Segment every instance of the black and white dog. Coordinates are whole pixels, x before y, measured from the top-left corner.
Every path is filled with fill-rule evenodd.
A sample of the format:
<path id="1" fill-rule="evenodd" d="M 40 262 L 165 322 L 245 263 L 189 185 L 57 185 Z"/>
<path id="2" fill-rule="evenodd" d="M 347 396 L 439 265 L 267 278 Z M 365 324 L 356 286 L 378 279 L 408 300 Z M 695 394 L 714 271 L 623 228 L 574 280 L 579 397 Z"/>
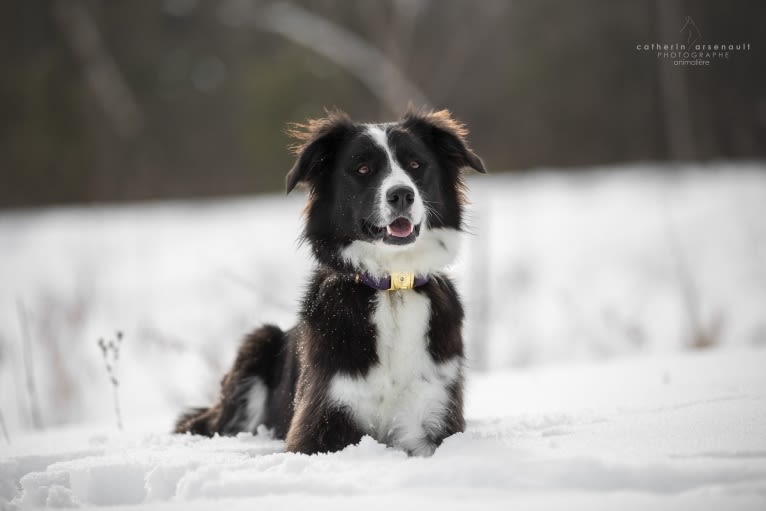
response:
<path id="1" fill-rule="evenodd" d="M 191 410 L 179 418 L 175 431 L 209 435 L 253 431 L 262 424 L 272 429 L 277 437 L 286 439 L 287 451 L 307 453 L 335 451 L 358 442 L 364 434 L 414 455 L 431 455 L 444 438 L 464 430 L 462 385 L 464 360 L 462 334 L 463 309 L 451 280 L 441 272 L 456 256 L 463 223 L 464 187 L 460 169 L 469 168 L 485 173 L 483 162 L 467 145 L 465 128 L 446 111 L 420 112 L 409 110 L 399 122 L 384 124 L 357 124 L 341 111 L 328 112 L 326 117 L 293 127 L 298 160 L 285 179 L 288 194 L 299 183 L 308 184 L 309 194 L 304 235 L 318 263 L 304 297 L 298 325 L 286 332 L 267 325 L 250 334 L 242 343 L 232 369 L 222 380 L 220 400 L 212 408 Z"/>

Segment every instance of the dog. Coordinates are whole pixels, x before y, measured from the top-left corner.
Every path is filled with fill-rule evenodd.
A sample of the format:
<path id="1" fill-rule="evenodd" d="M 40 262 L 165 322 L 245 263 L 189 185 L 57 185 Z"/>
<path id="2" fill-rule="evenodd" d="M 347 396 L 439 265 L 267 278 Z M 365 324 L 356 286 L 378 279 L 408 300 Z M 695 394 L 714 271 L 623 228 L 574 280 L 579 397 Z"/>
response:
<path id="1" fill-rule="evenodd" d="M 464 431 L 463 400 L 464 351 L 462 337 L 463 308 L 453 282 L 442 272 L 456 257 L 464 224 L 465 189 L 462 172 L 465 168 L 486 173 L 483 161 L 468 147 L 466 128 L 447 111 L 408 110 L 398 122 L 382 124 L 358 124 L 341 111 L 327 111 L 325 117 L 292 126 L 288 133 L 295 138 L 297 160 L 285 178 L 288 195 L 299 183 L 309 188 L 302 239 L 309 244 L 317 264 L 303 299 L 298 324 L 287 332 L 268 324 L 245 337 L 230 371 L 222 380 L 219 400 L 213 407 L 192 409 L 177 419 L 175 432 L 207 435 L 255 432 L 259 424 L 271 429 L 276 438 L 285 439 L 287 451 L 310 454 L 337 451 L 359 442 L 364 435 L 417 456 L 430 456 L 447 436 Z"/>

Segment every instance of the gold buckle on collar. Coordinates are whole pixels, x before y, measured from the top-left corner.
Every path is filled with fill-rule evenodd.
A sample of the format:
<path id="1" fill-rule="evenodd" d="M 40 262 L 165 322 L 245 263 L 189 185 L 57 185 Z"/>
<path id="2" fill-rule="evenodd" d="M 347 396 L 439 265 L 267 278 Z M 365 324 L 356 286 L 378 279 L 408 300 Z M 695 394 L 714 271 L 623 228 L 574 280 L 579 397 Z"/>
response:
<path id="1" fill-rule="evenodd" d="M 414 288 L 415 275 L 413 272 L 392 272 L 390 276 L 391 280 L 389 291 L 400 290 L 406 290 Z"/>

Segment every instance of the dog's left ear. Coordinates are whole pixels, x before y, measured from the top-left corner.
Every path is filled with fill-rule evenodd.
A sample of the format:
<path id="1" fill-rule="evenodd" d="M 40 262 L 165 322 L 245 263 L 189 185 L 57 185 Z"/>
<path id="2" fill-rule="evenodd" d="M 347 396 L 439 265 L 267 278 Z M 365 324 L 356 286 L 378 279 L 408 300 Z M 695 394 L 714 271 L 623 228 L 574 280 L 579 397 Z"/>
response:
<path id="1" fill-rule="evenodd" d="M 347 114 L 339 110 L 332 111 L 326 111 L 326 116 L 318 119 L 312 119 L 303 124 L 296 123 L 289 126 L 287 132 L 297 142 L 290 147 L 298 157 L 296 162 L 286 176 L 286 193 L 290 193 L 298 183 L 303 182 L 311 183 L 322 175 L 333 164 L 336 145 L 352 126 L 352 122 Z"/>
<path id="2" fill-rule="evenodd" d="M 415 133 L 436 149 L 439 154 L 443 154 L 459 168 L 469 167 L 481 173 L 487 173 L 483 160 L 470 149 L 467 140 L 468 130 L 462 123 L 452 117 L 451 113 L 447 110 L 433 111 L 417 111 L 410 107 L 403 117 L 402 122 L 403 127 Z"/>

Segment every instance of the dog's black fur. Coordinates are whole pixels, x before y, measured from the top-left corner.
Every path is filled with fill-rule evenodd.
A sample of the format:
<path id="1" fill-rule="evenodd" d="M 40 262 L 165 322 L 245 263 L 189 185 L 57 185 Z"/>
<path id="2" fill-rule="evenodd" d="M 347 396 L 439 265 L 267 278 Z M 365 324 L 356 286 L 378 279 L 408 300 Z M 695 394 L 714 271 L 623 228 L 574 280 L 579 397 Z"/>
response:
<path id="1" fill-rule="evenodd" d="M 410 290 L 380 291 L 358 282 L 359 271 L 380 275 L 381 269 L 363 257 L 350 257 L 345 251 L 356 241 L 373 250 L 397 250 L 401 244 L 406 263 L 408 250 L 428 263 L 429 250 L 449 250 L 444 240 L 437 235 L 432 249 L 417 237 L 461 231 L 464 191 L 460 170 L 466 166 L 485 173 L 484 164 L 467 146 L 465 129 L 446 112 L 416 112 L 411 110 L 397 123 L 375 126 L 386 137 L 389 153 L 375 144 L 368 125 L 354 123 L 343 113 L 331 112 L 324 118 L 294 127 L 290 133 L 298 140 L 296 163 L 285 178 L 288 193 L 299 183 L 308 184 L 309 191 L 304 235 L 318 263 L 302 303 L 299 324 L 286 333 L 274 326 L 264 326 L 245 338 L 230 372 L 222 379 L 220 399 L 212 408 L 191 410 L 179 418 L 174 431 L 206 435 L 231 434 L 253 427 L 254 420 L 272 429 L 276 438 L 286 438 L 288 451 L 308 453 L 335 451 L 358 442 L 365 433 L 415 454 L 429 454 L 448 436 L 464 429 L 462 387 L 462 333 L 463 309 L 452 282 L 437 268 L 428 268 L 431 277 L 425 285 Z M 396 165 L 402 166 L 427 208 L 427 218 L 407 232 L 392 235 L 378 211 L 399 208 L 394 214 L 410 219 L 410 205 L 378 205 L 382 187 Z M 396 410 L 398 396 L 395 392 L 376 394 L 376 381 L 392 382 L 400 394 L 421 392 L 422 397 L 409 395 L 406 410 L 427 411 L 429 415 L 406 432 L 397 432 L 401 423 L 383 424 L 384 432 L 369 420 L 367 393 Z M 404 373 L 405 383 L 395 381 L 402 376 L 387 357 L 401 348 L 396 346 L 398 327 L 399 318 L 407 317 L 414 327 L 424 328 L 422 371 L 415 374 Z M 251 403 L 255 380 L 266 389 L 262 411 L 255 414 Z M 426 298 L 428 307 L 425 317 L 411 317 L 414 304 L 424 303 L 418 297 Z M 379 307 L 392 312 L 385 322 L 376 316 Z M 432 406 L 427 400 L 432 394 L 438 403 Z M 334 380 L 344 376 L 343 385 Z"/>

